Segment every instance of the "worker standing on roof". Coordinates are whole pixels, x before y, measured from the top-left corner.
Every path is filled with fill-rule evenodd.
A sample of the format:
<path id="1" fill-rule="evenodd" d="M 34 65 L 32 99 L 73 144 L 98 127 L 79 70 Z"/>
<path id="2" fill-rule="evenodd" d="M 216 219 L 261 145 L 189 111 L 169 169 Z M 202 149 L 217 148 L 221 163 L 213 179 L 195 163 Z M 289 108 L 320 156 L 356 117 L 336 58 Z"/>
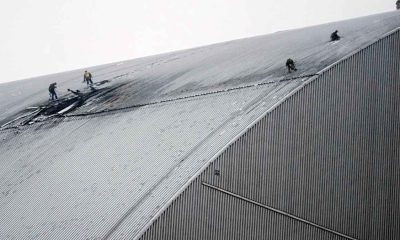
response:
<path id="1" fill-rule="evenodd" d="M 92 74 L 86 70 L 85 70 L 84 74 L 84 78 L 83 82 L 85 82 L 86 80 L 87 85 L 92 85 L 93 83 L 92 78 Z"/>
<path id="2" fill-rule="evenodd" d="M 334 30 L 336 31 L 332 33 L 331 36 L 331 41 L 336 41 L 340 40 L 340 36 L 338 34 L 338 30 Z"/>
<path id="3" fill-rule="evenodd" d="M 296 69 L 294 61 L 290 58 L 288 60 L 287 58 L 286 65 L 287 69 L 288 67 L 288 72 L 291 73 L 291 70 L 297 71 L 297 69 Z"/>
<path id="4" fill-rule="evenodd" d="M 55 91 L 56 85 L 56 83 L 51 83 L 48 90 L 49 90 L 49 93 L 52 101 L 53 100 L 58 99 L 57 95 Z"/>

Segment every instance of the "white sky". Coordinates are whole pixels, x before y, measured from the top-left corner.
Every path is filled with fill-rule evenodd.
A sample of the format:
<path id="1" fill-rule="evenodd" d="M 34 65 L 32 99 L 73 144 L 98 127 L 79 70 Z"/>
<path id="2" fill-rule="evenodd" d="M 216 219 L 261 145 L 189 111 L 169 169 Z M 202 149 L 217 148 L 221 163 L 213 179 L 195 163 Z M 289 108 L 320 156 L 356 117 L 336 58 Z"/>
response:
<path id="1" fill-rule="evenodd" d="M 4 82 L 124 60 L 235 39 L 265 34 L 277 31 L 329 22 L 395 10 L 395 0 L 235 0 L 96 0 L 8 0 L 2 3 L 0 10 L 0 82 Z"/>

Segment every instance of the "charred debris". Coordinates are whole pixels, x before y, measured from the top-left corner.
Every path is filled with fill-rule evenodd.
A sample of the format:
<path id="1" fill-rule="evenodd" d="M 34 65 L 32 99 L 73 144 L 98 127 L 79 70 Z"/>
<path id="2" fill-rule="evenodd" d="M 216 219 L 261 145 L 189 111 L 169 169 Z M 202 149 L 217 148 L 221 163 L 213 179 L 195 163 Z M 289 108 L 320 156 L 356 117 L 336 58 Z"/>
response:
<path id="1" fill-rule="evenodd" d="M 37 106 L 31 106 L 15 115 L 12 119 L 4 123 L 0 127 L 0 129 L 4 129 L 17 128 L 23 126 L 34 124 L 34 123 L 44 121 L 53 118 L 61 118 L 65 117 L 69 113 L 73 112 L 86 103 L 90 100 L 96 99 L 100 99 L 120 87 L 121 85 L 110 87 L 106 87 L 102 85 L 111 82 L 108 80 L 103 81 L 97 82 L 92 85 L 86 90 L 82 91 L 69 89 L 70 94 L 53 101 L 49 101 L 45 103 L 41 104 Z"/>

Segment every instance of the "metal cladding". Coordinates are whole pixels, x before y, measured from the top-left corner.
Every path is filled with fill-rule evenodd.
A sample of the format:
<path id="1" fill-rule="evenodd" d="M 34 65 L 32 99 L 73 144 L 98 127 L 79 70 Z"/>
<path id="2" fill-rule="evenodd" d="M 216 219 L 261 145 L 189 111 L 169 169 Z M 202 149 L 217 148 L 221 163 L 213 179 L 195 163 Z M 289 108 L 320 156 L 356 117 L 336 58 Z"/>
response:
<path id="1" fill-rule="evenodd" d="M 397 30 L 328 68 L 264 116 L 218 156 L 192 182 L 144 231 L 140 239 L 373 239 L 400 239 L 400 126 L 399 122 L 400 82 L 400 30 Z"/>

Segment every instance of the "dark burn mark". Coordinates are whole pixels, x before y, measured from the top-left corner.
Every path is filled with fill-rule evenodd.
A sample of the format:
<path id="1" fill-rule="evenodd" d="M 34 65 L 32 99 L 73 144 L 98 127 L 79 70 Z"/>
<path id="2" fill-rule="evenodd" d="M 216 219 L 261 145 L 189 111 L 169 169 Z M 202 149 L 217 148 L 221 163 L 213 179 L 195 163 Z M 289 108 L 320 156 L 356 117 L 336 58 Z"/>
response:
<path id="1" fill-rule="evenodd" d="M 57 118 L 62 117 L 66 114 L 77 110 L 89 100 L 98 100 L 97 103 L 100 104 L 104 102 L 118 94 L 112 94 L 115 90 L 125 85 L 126 84 L 119 84 L 112 87 L 108 87 L 97 89 L 96 86 L 100 86 L 110 81 L 105 80 L 104 81 L 98 82 L 91 86 L 89 91 L 82 92 L 78 90 L 74 90 L 68 89 L 69 92 L 71 92 L 72 96 L 70 95 L 59 99 L 55 101 L 50 101 L 35 107 L 31 107 L 27 110 L 22 111 L 17 114 L 12 118 L 13 120 L 7 122 L 0 126 L 3 129 L 17 128 L 19 126 L 31 125 L 31 124 L 45 120 L 51 118 Z"/>

